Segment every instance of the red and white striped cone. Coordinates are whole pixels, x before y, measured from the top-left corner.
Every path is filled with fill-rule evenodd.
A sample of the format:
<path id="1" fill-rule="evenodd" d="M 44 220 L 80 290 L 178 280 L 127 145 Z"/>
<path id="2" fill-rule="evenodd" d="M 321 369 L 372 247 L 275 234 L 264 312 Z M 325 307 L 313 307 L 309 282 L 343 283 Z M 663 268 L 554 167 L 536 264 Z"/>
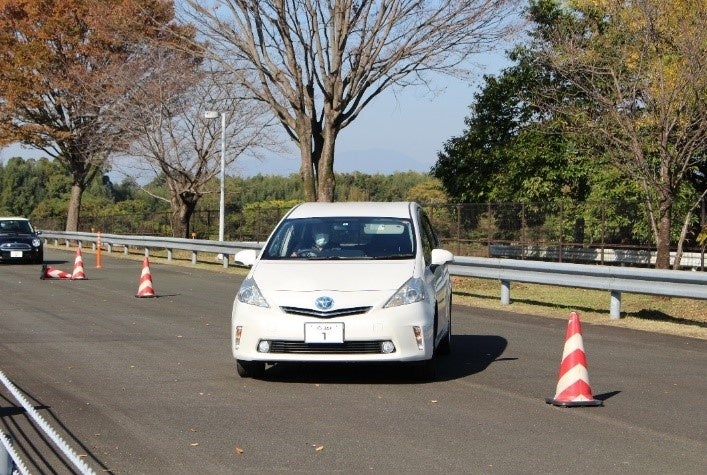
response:
<path id="1" fill-rule="evenodd" d="M 71 278 L 76 280 L 81 279 L 87 279 L 84 272 L 82 256 L 81 247 L 77 248 L 72 276 Z"/>
<path id="2" fill-rule="evenodd" d="M 546 403 L 566 407 L 589 406 L 601 406 L 604 402 L 594 399 L 590 386 L 585 353 L 583 343 L 579 313 L 571 312 L 566 333 L 564 350 L 559 372 L 555 398 L 546 398 Z"/>
<path id="3" fill-rule="evenodd" d="M 47 266 L 43 264 L 40 277 L 41 280 L 50 279 L 71 279 L 73 274 L 56 269 Z"/>
<path id="4" fill-rule="evenodd" d="M 152 279 L 149 266 L 149 259 L 145 256 L 143 263 L 143 267 L 139 284 L 138 292 L 136 297 L 141 298 L 145 298 L 156 297 L 153 287 L 152 283 Z"/>

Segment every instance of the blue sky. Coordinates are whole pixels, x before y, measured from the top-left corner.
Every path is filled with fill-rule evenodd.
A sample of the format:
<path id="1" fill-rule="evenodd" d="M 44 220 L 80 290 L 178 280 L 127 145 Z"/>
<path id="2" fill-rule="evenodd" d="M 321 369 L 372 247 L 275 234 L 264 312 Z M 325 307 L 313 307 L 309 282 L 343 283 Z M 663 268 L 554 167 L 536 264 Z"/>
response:
<path id="1" fill-rule="evenodd" d="M 462 133 L 465 127 L 464 120 L 468 115 L 473 96 L 478 91 L 484 74 L 495 74 L 509 64 L 502 51 L 475 58 L 479 64 L 478 72 L 470 79 L 462 80 L 441 75 L 434 78 L 434 87 L 441 91 L 433 94 L 423 87 L 407 88 L 396 94 L 389 90 L 374 99 L 352 124 L 340 132 L 336 143 L 335 172 L 389 173 L 410 170 L 427 172 L 437 159 L 437 155 L 447 140 Z M 291 155 L 274 156 L 262 161 L 244 157 L 234 167 L 233 173 L 249 176 L 259 173 L 266 175 L 297 173 L 299 166 L 298 152 L 293 151 Z"/>
<path id="2" fill-rule="evenodd" d="M 374 100 L 349 127 L 341 131 L 337 139 L 335 165 L 335 172 L 389 173 L 409 170 L 427 172 L 435 162 L 446 141 L 464 131 L 464 120 L 468 115 L 473 96 L 478 90 L 483 74 L 495 74 L 508 64 L 503 52 L 499 51 L 474 58 L 479 65 L 476 75 L 465 81 L 440 75 L 435 77 L 433 86 L 440 91 L 433 93 L 423 87 L 407 88 L 397 94 L 390 90 L 383 93 Z M 251 176 L 259 173 L 265 175 L 297 173 L 299 166 L 298 154 L 292 146 L 292 154 L 272 156 L 261 161 L 253 158 L 243 157 L 228 171 L 229 175 Z M 27 158 L 42 156 L 39 152 L 14 145 L 0 150 L 0 160 L 5 161 L 12 156 L 21 156 Z M 114 172 L 110 178 L 116 183 L 123 179 L 122 173 Z"/>

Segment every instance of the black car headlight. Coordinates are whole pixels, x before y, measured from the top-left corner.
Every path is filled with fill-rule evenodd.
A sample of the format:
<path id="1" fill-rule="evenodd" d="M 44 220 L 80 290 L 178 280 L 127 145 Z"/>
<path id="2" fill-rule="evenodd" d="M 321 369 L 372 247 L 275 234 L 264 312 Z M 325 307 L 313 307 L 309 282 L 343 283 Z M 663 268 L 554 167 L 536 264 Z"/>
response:
<path id="1" fill-rule="evenodd" d="M 33 247 L 37 248 L 41 246 L 41 240 L 38 238 L 34 238 L 31 243 Z"/>

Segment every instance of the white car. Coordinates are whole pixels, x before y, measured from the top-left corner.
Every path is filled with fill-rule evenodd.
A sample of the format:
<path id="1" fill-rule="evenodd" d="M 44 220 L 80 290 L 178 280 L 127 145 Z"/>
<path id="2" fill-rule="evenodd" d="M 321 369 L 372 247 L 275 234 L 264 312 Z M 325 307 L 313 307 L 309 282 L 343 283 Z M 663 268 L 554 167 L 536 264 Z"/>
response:
<path id="1" fill-rule="evenodd" d="M 241 251 L 235 255 L 236 262 L 252 267 L 237 293 L 232 312 L 232 350 L 240 377 L 262 377 L 267 364 L 285 362 L 411 362 L 422 369 L 422 375 L 433 376 L 435 355 L 449 353 L 451 338 L 451 284 L 447 264 L 453 260 L 452 253 L 442 249 L 428 218 L 419 204 L 412 202 L 383 203 L 363 202 L 306 203 L 295 206 L 279 223 L 258 255 L 254 249 Z"/>

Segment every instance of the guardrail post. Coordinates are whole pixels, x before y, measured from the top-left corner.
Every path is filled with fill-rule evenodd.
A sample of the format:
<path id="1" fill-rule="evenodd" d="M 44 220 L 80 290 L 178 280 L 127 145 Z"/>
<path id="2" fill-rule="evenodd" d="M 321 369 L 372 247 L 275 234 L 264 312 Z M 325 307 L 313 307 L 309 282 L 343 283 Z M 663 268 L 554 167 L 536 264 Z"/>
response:
<path id="1" fill-rule="evenodd" d="M 610 315 L 610 319 L 620 319 L 621 305 L 621 291 L 613 290 L 611 292 Z"/>
<path id="2" fill-rule="evenodd" d="M 511 282 L 508 280 L 501 280 L 501 304 L 504 305 L 509 305 L 510 303 L 510 290 Z"/>

